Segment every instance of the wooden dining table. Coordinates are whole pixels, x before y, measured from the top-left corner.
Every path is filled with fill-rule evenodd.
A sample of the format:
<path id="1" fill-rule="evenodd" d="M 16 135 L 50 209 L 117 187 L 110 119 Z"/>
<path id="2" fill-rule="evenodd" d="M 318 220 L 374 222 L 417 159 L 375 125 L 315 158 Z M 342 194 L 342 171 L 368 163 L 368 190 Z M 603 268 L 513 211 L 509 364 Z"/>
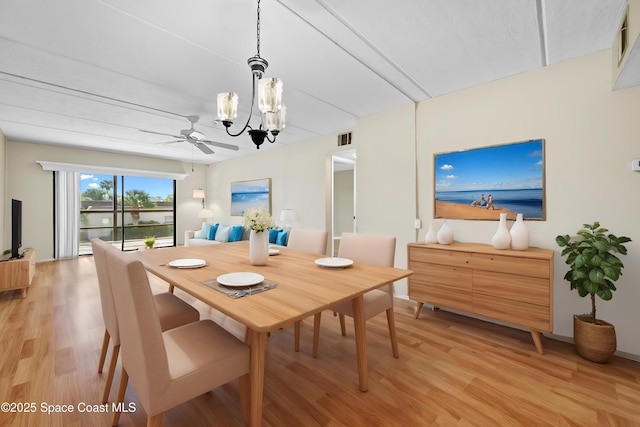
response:
<path id="1" fill-rule="evenodd" d="M 358 377 L 360 391 L 368 391 L 368 366 L 363 294 L 386 284 L 409 276 L 413 271 L 356 262 L 345 268 L 324 268 L 315 263 L 319 255 L 280 247 L 278 255 L 270 256 L 267 265 L 256 266 L 249 263 L 249 241 L 242 241 L 216 245 L 191 247 L 181 246 L 138 251 L 136 255 L 148 271 L 168 282 L 170 286 L 178 288 L 242 324 L 247 327 L 247 341 L 251 348 L 248 422 L 250 426 L 260 426 L 262 418 L 266 335 L 270 332 L 311 316 L 344 301 L 352 300 L 354 317 Z M 237 298 L 232 297 L 204 283 L 215 279 L 220 275 L 237 272 L 249 272 L 261 274 L 267 281 L 277 284 L 275 288 Z M 196 259 L 206 261 L 206 265 L 200 268 L 177 268 L 169 266 L 169 262 L 181 259 Z"/>

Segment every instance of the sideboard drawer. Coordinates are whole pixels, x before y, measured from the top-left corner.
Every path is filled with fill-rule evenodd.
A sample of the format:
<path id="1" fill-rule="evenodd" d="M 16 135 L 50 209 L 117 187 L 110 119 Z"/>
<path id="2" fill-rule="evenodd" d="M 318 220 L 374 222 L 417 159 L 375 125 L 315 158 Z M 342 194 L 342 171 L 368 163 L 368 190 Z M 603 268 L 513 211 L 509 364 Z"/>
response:
<path id="1" fill-rule="evenodd" d="M 550 303 L 550 284 L 548 278 L 531 277 L 512 274 L 499 273 L 481 270 L 473 270 L 473 292 L 485 294 L 516 301 L 526 302 L 542 306 L 549 307 Z"/>
<path id="2" fill-rule="evenodd" d="M 436 307 L 441 306 L 464 311 L 470 311 L 472 308 L 472 295 L 470 290 L 465 292 L 447 285 L 443 285 L 430 283 L 412 282 L 412 285 L 409 289 L 409 295 L 410 299 L 418 301 L 424 301 L 429 303 Z"/>
<path id="3" fill-rule="evenodd" d="M 456 288 L 468 290 L 470 293 L 472 286 L 472 270 L 467 268 L 452 266 L 424 263 L 409 262 L 409 269 L 414 271 L 412 281 L 427 283 L 433 283 L 446 285 Z"/>
<path id="4" fill-rule="evenodd" d="M 414 261 L 425 262 L 433 264 L 439 264 L 464 267 L 469 265 L 471 258 L 471 254 L 466 252 L 449 251 L 437 249 L 423 248 L 415 249 L 417 248 L 409 248 L 409 261 Z"/>
<path id="5" fill-rule="evenodd" d="M 471 266 L 475 269 L 499 272 L 508 273 L 516 273 L 520 275 L 527 276 L 545 278 L 550 277 L 550 264 L 548 260 L 521 257 L 505 256 L 489 254 L 485 254 L 473 253 L 471 259 Z"/>
<path id="6" fill-rule="evenodd" d="M 549 307 L 548 307 L 500 298 L 493 296 L 474 293 L 472 302 L 473 308 L 473 312 L 481 316 L 497 319 L 510 323 L 524 327 L 546 332 L 552 332 L 552 325 L 550 324 Z"/>

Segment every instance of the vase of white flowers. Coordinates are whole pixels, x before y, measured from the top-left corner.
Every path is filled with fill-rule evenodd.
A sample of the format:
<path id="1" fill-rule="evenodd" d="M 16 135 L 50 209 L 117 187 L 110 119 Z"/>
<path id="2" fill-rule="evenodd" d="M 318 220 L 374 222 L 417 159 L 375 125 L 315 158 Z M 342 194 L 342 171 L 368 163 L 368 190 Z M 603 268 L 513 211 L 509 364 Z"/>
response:
<path id="1" fill-rule="evenodd" d="M 266 265 L 269 257 L 269 229 L 274 227 L 275 223 L 270 213 L 262 208 L 251 208 L 244 212 L 243 226 L 250 229 L 250 236 L 249 240 L 250 250 L 250 263 L 253 265 Z"/>

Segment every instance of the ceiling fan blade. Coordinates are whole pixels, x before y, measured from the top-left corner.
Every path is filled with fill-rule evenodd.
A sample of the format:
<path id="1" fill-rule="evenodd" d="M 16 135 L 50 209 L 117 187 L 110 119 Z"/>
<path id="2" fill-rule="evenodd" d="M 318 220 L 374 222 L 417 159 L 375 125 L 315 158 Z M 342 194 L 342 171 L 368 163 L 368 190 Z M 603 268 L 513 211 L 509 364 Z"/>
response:
<path id="1" fill-rule="evenodd" d="M 198 142 L 194 142 L 193 144 L 204 153 L 207 154 L 214 154 L 214 151 L 213 151 L 206 145 L 202 143 Z"/>
<path id="2" fill-rule="evenodd" d="M 175 143 L 184 142 L 184 140 L 177 140 L 173 141 L 169 141 L 158 143 L 159 144 L 171 144 Z"/>
<path id="3" fill-rule="evenodd" d="M 221 148 L 229 149 L 231 150 L 238 151 L 239 147 L 236 145 L 218 142 L 207 140 L 201 140 L 200 143 L 203 143 Z"/>
<path id="4" fill-rule="evenodd" d="M 159 135 L 168 136 L 174 138 L 184 139 L 184 137 L 180 135 L 180 136 L 164 133 L 146 130 L 140 129 L 138 130 L 145 133 L 147 133 Z"/>

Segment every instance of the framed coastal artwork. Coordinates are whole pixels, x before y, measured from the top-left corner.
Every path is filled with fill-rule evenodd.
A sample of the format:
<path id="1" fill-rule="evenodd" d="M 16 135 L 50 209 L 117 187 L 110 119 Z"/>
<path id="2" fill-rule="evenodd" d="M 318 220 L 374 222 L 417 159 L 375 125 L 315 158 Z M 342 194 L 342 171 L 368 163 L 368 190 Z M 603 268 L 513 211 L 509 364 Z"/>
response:
<path id="1" fill-rule="evenodd" d="M 271 178 L 265 178 L 261 179 L 233 182 L 231 184 L 231 216 L 242 216 L 247 209 L 252 208 L 263 208 L 271 213 Z"/>
<path id="2" fill-rule="evenodd" d="M 500 213 L 507 213 L 507 218 L 515 219 L 517 213 L 522 213 L 526 220 L 546 220 L 545 197 L 545 166 L 544 139 L 532 140 L 452 152 L 434 154 L 434 217 L 451 219 L 499 220 Z"/>

